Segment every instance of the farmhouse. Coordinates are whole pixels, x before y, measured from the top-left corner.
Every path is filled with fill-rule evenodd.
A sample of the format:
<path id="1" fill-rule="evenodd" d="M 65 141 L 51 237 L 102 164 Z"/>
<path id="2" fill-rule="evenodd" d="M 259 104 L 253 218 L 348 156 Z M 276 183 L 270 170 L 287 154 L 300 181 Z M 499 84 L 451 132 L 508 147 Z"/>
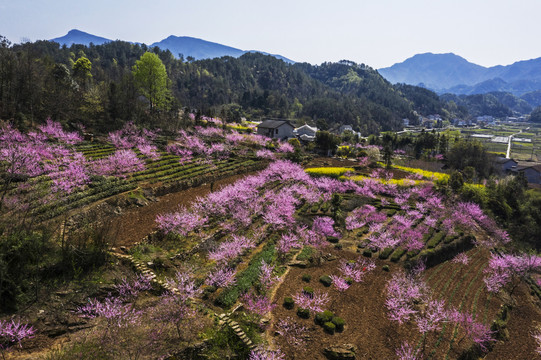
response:
<path id="1" fill-rule="evenodd" d="M 528 182 L 534 184 L 541 184 L 541 164 L 535 164 L 537 165 L 517 167 L 512 171 L 518 173 L 523 173 Z"/>
<path id="2" fill-rule="evenodd" d="M 498 170 L 503 174 L 508 172 L 518 165 L 518 162 L 512 159 L 503 157 L 497 157 L 495 161 L 495 165 Z"/>
<path id="3" fill-rule="evenodd" d="M 312 127 L 306 124 L 294 130 L 294 134 L 299 138 L 304 141 L 314 141 L 318 130 L 316 127 Z"/>
<path id="4" fill-rule="evenodd" d="M 294 132 L 293 134 L 294 127 L 289 121 L 285 120 L 265 120 L 257 126 L 257 134 L 266 136 L 271 138 L 284 139 L 294 137 Z"/>

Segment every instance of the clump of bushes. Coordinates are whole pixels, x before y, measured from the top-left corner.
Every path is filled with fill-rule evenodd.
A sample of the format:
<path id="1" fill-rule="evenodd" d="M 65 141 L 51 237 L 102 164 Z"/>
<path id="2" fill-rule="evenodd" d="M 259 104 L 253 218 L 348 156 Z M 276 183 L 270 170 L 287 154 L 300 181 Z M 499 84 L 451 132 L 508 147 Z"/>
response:
<path id="1" fill-rule="evenodd" d="M 310 317 L 310 313 L 309 309 L 299 308 L 297 310 L 297 315 L 302 318 L 307 319 Z"/>
<path id="2" fill-rule="evenodd" d="M 338 317 L 333 317 L 331 321 L 335 326 L 336 327 L 336 331 L 340 332 L 343 331 L 345 323 L 345 322 L 342 318 Z"/>
<path id="3" fill-rule="evenodd" d="M 398 247 L 400 248 L 395 249 L 395 250 L 392 254 L 390 260 L 393 262 L 398 262 L 401 258 L 406 252 L 408 250 Z"/>
<path id="4" fill-rule="evenodd" d="M 295 304 L 294 300 L 290 297 L 285 297 L 284 300 L 283 305 L 285 308 L 290 310 L 293 309 L 293 308 Z"/>
<path id="5" fill-rule="evenodd" d="M 390 248 L 386 248 L 380 252 L 379 257 L 380 259 L 384 260 L 388 258 L 394 250 L 395 249 L 388 247 Z"/>
<path id="6" fill-rule="evenodd" d="M 307 294 L 305 295 L 313 296 L 314 292 L 313 288 L 309 286 L 305 286 L 304 288 L 303 286 L 303 293 Z"/>
<path id="7" fill-rule="evenodd" d="M 328 333 L 330 334 L 334 334 L 336 327 L 334 323 L 330 322 L 325 322 L 323 325 L 324 330 Z"/>
<path id="8" fill-rule="evenodd" d="M 323 312 L 317 313 L 315 317 L 315 323 L 322 326 L 324 323 L 329 322 L 331 321 L 334 315 L 331 311 L 327 310 L 326 310 Z"/>
<path id="9" fill-rule="evenodd" d="M 324 275 L 320 277 L 319 280 L 324 286 L 329 287 L 332 285 L 332 280 L 329 275 Z"/>
<path id="10" fill-rule="evenodd" d="M 318 325 L 322 326 L 326 332 L 334 335 L 335 331 L 339 332 L 343 331 L 345 325 L 345 321 L 341 318 L 334 315 L 331 311 L 326 310 L 316 314 L 314 321 Z"/>
<path id="11" fill-rule="evenodd" d="M 311 280 L 311 275 L 309 274 L 303 274 L 302 277 L 302 281 L 306 282 L 310 282 Z"/>

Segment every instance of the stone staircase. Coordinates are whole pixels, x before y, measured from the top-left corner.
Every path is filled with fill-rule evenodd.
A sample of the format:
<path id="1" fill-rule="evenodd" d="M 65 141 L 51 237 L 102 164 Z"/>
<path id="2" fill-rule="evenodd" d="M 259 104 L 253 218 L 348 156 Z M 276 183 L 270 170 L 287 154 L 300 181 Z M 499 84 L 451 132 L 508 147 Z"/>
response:
<path id="1" fill-rule="evenodd" d="M 223 313 L 218 315 L 219 323 L 228 326 L 239 338 L 245 345 L 248 348 L 252 350 L 256 350 L 256 347 L 241 328 L 237 322 L 231 319 L 229 313 Z"/>
<path id="2" fill-rule="evenodd" d="M 149 278 L 152 284 L 163 290 L 169 291 L 176 294 L 179 290 L 171 286 L 167 282 L 157 278 L 156 274 L 144 263 L 133 258 L 131 255 L 119 253 L 115 251 L 111 251 L 111 255 L 122 261 L 128 262 L 140 273 Z M 240 327 L 238 323 L 230 318 L 230 315 L 242 305 L 241 304 L 228 313 L 223 313 L 219 315 L 207 308 L 208 314 L 213 317 L 217 318 L 220 325 L 229 327 L 243 343 L 248 348 L 252 350 L 256 350 L 256 347 L 246 334 Z M 192 299 L 192 303 L 200 303 L 200 299 Z"/>

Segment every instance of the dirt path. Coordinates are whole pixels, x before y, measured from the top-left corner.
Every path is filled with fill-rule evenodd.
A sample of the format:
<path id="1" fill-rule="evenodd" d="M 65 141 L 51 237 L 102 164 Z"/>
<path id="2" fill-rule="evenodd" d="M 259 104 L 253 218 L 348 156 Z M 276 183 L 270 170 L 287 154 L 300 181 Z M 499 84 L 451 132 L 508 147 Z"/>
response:
<path id="1" fill-rule="evenodd" d="M 169 194 L 159 197 L 158 201 L 150 203 L 143 207 L 127 209 L 120 215 L 112 219 L 111 225 L 113 229 L 118 229 L 115 246 L 123 245 L 128 246 L 140 241 L 155 229 L 155 221 L 156 215 L 174 211 L 181 206 L 188 206 L 198 197 L 202 197 L 210 193 L 211 184 L 205 184 L 198 187 L 192 188 L 178 192 Z M 254 173 L 245 173 L 247 174 L 235 175 L 219 180 L 214 183 L 213 192 L 240 179 Z"/>

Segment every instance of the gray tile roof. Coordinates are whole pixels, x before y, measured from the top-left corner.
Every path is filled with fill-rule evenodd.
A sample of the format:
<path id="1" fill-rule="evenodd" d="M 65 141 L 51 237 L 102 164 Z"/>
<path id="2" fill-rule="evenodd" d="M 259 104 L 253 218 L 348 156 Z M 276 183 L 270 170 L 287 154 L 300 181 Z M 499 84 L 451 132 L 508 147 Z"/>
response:
<path id="1" fill-rule="evenodd" d="M 294 126 L 290 124 L 289 121 L 283 120 L 266 120 L 257 126 L 259 127 L 257 128 L 263 128 L 274 129 L 279 127 L 285 124 L 289 125 L 289 126 L 293 127 Z"/>
<path id="2" fill-rule="evenodd" d="M 507 158 L 500 157 L 496 158 L 496 163 L 503 164 L 509 161 L 512 161 L 516 163 L 516 161 L 512 159 L 508 158 Z"/>

